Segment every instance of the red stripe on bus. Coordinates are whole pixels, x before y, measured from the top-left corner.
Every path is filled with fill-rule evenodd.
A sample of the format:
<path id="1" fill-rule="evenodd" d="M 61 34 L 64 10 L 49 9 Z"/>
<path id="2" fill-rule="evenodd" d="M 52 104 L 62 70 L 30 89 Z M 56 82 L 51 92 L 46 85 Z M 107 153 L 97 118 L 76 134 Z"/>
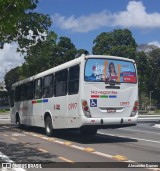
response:
<path id="1" fill-rule="evenodd" d="M 37 101 L 32 101 L 32 105 L 33 104 L 37 103 Z"/>
<path id="2" fill-rule="evenodd" d="M 91 95 L 91 98 L 99 98 L 99 95 Z"/>

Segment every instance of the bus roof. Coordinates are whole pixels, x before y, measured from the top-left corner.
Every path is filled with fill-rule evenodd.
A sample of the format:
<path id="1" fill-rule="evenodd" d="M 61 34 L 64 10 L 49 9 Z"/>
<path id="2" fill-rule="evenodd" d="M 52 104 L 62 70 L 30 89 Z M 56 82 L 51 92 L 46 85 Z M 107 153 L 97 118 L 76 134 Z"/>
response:
<path id="1" fill-rule="evenodd" d="M 115 56 L 103 55 L 86 55 L 82 54 L 81 56 L 70 61 L 62 64 L 58 66 L 52 68 L 42 72 L 30 77 L 23 80 L 19 82 L 13 84 L 12 87 L 14 87 L 21 84 L 26 83 L 35 79 L 45 76 L 58 71 L 68 68 L 72 66 L 80 64 L 82 60 L 90 58 L 104 58 L 115 59 L 128 61 L 132 62 L 136 62 L 132 59 L 130 59 L 122 57 Z"/>

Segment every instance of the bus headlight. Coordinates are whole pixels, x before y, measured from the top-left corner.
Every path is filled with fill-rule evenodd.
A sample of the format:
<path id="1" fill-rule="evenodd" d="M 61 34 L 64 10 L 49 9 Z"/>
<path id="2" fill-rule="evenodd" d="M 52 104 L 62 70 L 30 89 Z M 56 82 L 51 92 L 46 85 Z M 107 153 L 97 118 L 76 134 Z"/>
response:
<path id="1" fill-rule="evenodd" d="M 87 101 L 86 100 L 82 100 L 82 108 L 84 113 L 87 118 L 90 118 L 91 116 L 90 112 Z"/>
<path id="2" fill-rule="evenodd" d="M 138 112 L 138 108 L 139 104 L 138 101 L 135 101 L 134 106 L 131 113 L 130 117 L 134 117 L 137 113 Z"/>

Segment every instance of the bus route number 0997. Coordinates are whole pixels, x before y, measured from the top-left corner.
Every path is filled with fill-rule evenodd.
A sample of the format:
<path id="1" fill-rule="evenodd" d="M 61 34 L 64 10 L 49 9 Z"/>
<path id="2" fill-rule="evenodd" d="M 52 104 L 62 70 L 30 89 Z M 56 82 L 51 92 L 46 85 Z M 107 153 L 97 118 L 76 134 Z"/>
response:
<path id="1" fill-rule="evenodd" d="M 68 103 L 68 108 L 69 110 L 73 110 L 77 109 L 77 103 L 70 103 L 69 105 Z"/>

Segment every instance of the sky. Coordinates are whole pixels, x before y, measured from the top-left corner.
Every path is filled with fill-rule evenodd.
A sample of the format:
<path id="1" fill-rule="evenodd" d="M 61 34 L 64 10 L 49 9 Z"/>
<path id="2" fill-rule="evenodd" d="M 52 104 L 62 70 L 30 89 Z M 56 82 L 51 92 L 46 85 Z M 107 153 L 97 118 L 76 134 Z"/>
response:
<path id="1" fill-rule="evenodd" d="M 154 44 L 160 47 L 160 0 L 101 0 L 39 0 L 39 3 L 35 11 L 46 14 L 49 14 L 52 20 L 52 25 L 50 30 L 52 30 L 60 37 L 62 36 L 69 37 L 77 49 L 85 49 L 92 53 L 93 41 L 100 33 L 105 32 L 110 32 L 116 29 L 122 29 L 126 28 L 131 30 L 133 36 L 138 44 Z M 12 68 L 19 66 L 24 62 L 23 56 L 16 52 L 17 44 L 16 43 L 12 44 L 5 44 L 4 49 L 0 51 L 0 81 L 2 81 L 6 70 L 8 71 Z"/>

